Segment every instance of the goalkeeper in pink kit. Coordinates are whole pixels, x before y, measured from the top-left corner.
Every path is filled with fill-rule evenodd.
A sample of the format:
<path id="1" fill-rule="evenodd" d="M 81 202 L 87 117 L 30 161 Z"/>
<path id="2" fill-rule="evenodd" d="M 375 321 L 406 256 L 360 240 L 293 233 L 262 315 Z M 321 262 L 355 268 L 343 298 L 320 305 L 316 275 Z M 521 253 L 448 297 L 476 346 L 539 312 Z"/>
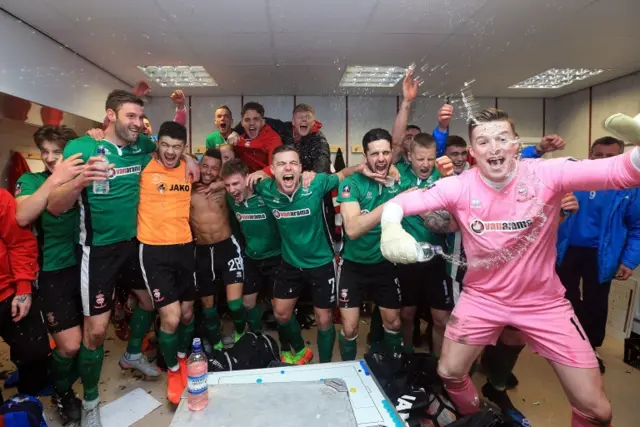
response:
<path id="1" fill-rule="evenodd" d="M 531 349 L 550 361 L 572 405 L 572 427 L 600 425 L 609 426 L 612 418 L 611 406 L 604 393 L 602 380 L 594 352 L 568 301 L 564 298 L 565 290 L 555 272 L 557 231 L 562 198 L 568 192 L 640 187 L 640 148 L 609 159 L 578 161 L 568 158 L 544 160 L 517 160 L 518 145 L 513 122 L 504 111 L 489 109 L 478 114 L 469 126 L 472 153 L 478 166 L 460 175 L 440 180 L 425 190 L 405 193 L 394 198 L 384 206 L 381 222 L 381 250 L 386 259 L 396 263 L 413 263 L 421 260 L 422 251 L 413 238 L 401 226 L 402 217 L 437 210 L 448 210 L 459 224 L 463 237 L 468 267 L 461 296 L 448 322 L 438 371 L 451 398 L 463 415 L 479 411 L 478 394 L 468 375 L 471 367 L 486 345 L 494 344 L 505 326 L 509 325 L 520 330 Z"/>

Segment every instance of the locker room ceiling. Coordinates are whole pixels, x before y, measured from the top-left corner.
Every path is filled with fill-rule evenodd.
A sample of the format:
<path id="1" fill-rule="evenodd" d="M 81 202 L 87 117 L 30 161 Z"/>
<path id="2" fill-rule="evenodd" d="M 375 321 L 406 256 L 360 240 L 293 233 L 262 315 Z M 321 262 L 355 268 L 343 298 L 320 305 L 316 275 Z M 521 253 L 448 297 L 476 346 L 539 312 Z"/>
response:
<path id="1" fill-rule="evenodd" d="M 427 71 L 419 73 L 426 79 L 422 88 L 436 94 L 457 93 L 465 81 L 475 78 L 474 91 L 476 96 L 533 97 L 566 94 L 640 69 L 640 53 L 636 45 L 640 0 L 250 0 L 120 0 L 98 1 L 68 0 L 0 0 L 2 8 L 78 53 L 129 84 L 144 77 L 137 65 L 203 65 L 218 82 L 219 88 L 188 88 L 189 95 L 303 95 L 364 94 L 395 95 L 401 93 L 401 83 L 390 89 L 343 89 L 338 86 L 346 65 L 395 65 L 405 67 L 412 63 L 429 64 Z M 550 68 L 606 68 L 610 71 L 556 90 L 516 90 L 507 87 Z M 167 95 L 172 90 L 153 85 L 153 95 Z M 448 64 L 432 72 L 429 68 Z"/>

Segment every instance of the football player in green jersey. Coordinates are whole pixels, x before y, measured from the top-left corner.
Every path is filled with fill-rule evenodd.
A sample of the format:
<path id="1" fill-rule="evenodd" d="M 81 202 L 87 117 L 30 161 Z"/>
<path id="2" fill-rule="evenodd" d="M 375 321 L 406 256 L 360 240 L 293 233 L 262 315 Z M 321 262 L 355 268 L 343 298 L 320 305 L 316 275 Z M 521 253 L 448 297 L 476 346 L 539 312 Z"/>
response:
<path id="1" fill-rule="evenodd" d="M 238 159 L 233 159 L 223 165 L 221 173 L 227 192 L 227 201 L 238 222 L 246 243 L 244 251 L 244 274 L 243 303 L 247 311 L 247 322 L 252 330 L 261 330 L 262 311 L 257 304 L 258 293 L 263 289 L 271 293 L 281 260 L 281 242 L 275 218 L 261 196 L 255 193 L 251 187 L 247 185 L 247 178 L 249 171 L 247 165 Z"/>
<path id="2" fill-rule="evenodd" d="M 433 343 L 432 354 L 440 354 L 447 320 L 454 303 L 452 286 L 446 275 L 445 260 L 438 256 L 430 261 L 408 265 L 398 265 L 398 274 L 402 295 L 402 303 L 401 316 L 405 351 L 413 352 L 412 340 L 414 331 L 414 319 L 416 315 L 417 307 L 424 305 L 430 306 L 433 323 Z M 436 157 L 436 142 L 430 134 L 421 133 L 413 137 L 407 155 L 409 162 L 402 175 L 401 185 L 403 189 L 418 188 L 426 188 L 440 178 L 440 173 L 435 169 Z M 433 233 L 425 228 L 423 218 L 419 214 L 403 218 L 403 224 L 406 230 L 419 242 L 425 242 L 443 247 L 445 243 L 445 235 Z"/>
<path id="3" fill-rule="evenodd" d="M 384 180 L 385 184 L 381 184 L 370 179 L 363 175 L 359 174 L 350 177 L 341 183 L 338 193 L 345 237 L 338 295 L 338 302 L 343 322 L 343 330 L 339 337 L 342 360 L 352 360 L 356 358 L 358 329 L 360 309 L 366 290 L 370 288 L 375 302 L 380 309 L 384 328 L 384 339 L 386 350 L 391 354 L 400 354 L 402 342 L 400 318 L 401 294 L 395 266 L 383 258 L 379 248 L 380 232 L 380 218 L 383 204 L 401 192 L 401 187 L 392 179 Z M 392 168 L 392 154 L 391 135 L 385 129 L 372 129 L 363 136 L 363 147 L 367 168 L 386 178 Z M 373 331 L 372 341 L 379 341 L 380 331 Z"/>
<path id="4" fill-rule="evenodd" d="M 113 304 L 113 297 L 116 281 L 124 281 L 130 283 L 140 302 L 132 317 L 131 336 L 125 357 L 120 361 L 121 366 L 139 370 L 148 376 L 159 376 L 159 369 L 145 360 L 141 353 L 142 339 L 149 330 L 155 318 L 155 313 L 140 271 L 138 257 L 138 244 L 135 238 L 137 230 L 137 211 L 140 190 L 139 177 L 142 170 L 150 160 L 149 154 L 157 148 L 151 139 L 141 134 L 143 110 L 143 100 L 125 91 L 116 90 L 109 94 L 106 103 L 107 117 L 109 121 L 104 140 L 98 142 L 88 135 L 69 142 L 63 152 L 65 159 L 80 153 L 85 166 L 82 172 L 73 180 L 55 190 L 49 197 L 48 210 L 55 215 L 60 215 L 79 201 L 80 209 L 79 234 L 80 252 L 80 285 L 84 317 L 83 338 L 78 357 L 78 366 L 84 389 L 82 426 L 100 427 L 99 398 L 98 387 L 104 353 L 103 345 Z M 92 183 L 109 179 L 109 194 L 94 193 Z M 106 149 L 107 166 L 96 154 L 99 145 Z"/>
<path id="5" fill-rule="evenodd" d="M 50 333 L 53 337 L 56 345 L 52 355 L 52 368 L 54 379 L 54 390 L 52 399 L 64 423 L 71 421 L 81 421 L 81 403 L 72 390 L 72 386 L 77 379 L 76 361 L 82 337 L 82 309 L 79 276 L 76 260 L 76 239 L 78 223 L 78 210 L 75 206 L 58 216 L 51 215 L 46 209 L 48 198 L 52 191 L 74 178 L 82 171 L 84 163 L 79 154 L 63 160 L 62 153 L 68 141 L 78 137 L 73 130 L 64 126 L 53 126 L 47 125 L 39 128 L 34 134 L 34 141 L 40 152 L 45 169 L 43 172 L 23 174 L 17 181 L 15 193 L 17 206 L 16 219 L 19 225 L 24 227 L 33 223 L 39 245 L 39 260 L 40 268 L 35 295 Z"/>
<path id="6" fill-rule="evenodd" d="M 333 175 L 318 173 L 308 187 L 304 188 L 301 182 L 302 169 L 299 154 L 292 145 L 282 145 L 273 150 L 271 169 L 276 179 L 266 179 L 264 172 L 256 172 L 249 177 L 250 182 L 261 179 L 255 186 L 256 193 L 260 194 L 276 220 L 282 241 L 282 264 L 278 272 L 273 292 L 274 314 L 278 323 L 284 362 L 302 364 L 308 363 L 313 356 L 311 350 L 306 347 L 300 331 L 300 326 L 292 315 L 297 300 L 305 286 L 311 286 L 318 333 L 319 358 L 321 363 L 331 361 L 335 337 L 335 330 L 332 320 L 332 309 L 336 304 L 336 285 L 335 254 L 323 217 L 323 197 L 337 186 L 341 180 L 359 171 L 384 182 L 384 177 L 365 168 L 364 164 L 345 169 Z"/>

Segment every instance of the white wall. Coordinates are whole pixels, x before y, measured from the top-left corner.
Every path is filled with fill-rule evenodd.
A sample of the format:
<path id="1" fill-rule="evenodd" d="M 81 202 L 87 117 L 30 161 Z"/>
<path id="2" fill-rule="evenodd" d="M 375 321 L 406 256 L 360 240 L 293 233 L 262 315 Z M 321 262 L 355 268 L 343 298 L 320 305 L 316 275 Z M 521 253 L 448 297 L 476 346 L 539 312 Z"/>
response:
<path id="1" fill-rule="evenodd" d="M 589 89 L 576 92 L 560 97 L 552 99 L 546 101 L 547 106 L 546 110 L 547 120 L 547 133 L 554 133 L 563 137 L 567 143 L 566 147 L 561 154 L 563 156 L 569 156 L 582 159 L 588 157 L 589 145 Z"/>
<path id="2" fill-rule="evenodd" d="M 128 89 L 124 84 L 21 22 L 0 11 L 0 91 L 44 105 L 102 122 L 104 115 L 104 103 L 109 92 L 114 89 Z"/>

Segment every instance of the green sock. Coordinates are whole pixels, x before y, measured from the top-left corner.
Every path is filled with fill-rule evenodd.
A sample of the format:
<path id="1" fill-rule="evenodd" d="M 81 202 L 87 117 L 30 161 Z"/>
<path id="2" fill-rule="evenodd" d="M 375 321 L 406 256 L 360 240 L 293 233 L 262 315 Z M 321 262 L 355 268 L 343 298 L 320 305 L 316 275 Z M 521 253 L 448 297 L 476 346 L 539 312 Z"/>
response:
<path id="1" fill-rule="evenodd" d="M 253 307 L 247 310 L 247 321 L 249 328 L 253 331 L 258 331 L 262 329 L 262 308 L 257 304 Z"/>
<path id="2" fill-rule="evenodd" d="M 221 340 L 219 328 L 220 328 L 220 318 L 218 314 L 215 306 L 210 308 L 204 307 L 203 310 L 204 324 L 206 336 L 207 340 L 210 342 L 211 346 L 215 346 Z"/>
<path id="3" fill-rule="evenodd" d="M 385 328 L 384 331 L 384 339 L 385 349 L 389 355 L 396 355 L 402 353 L 402 336 L 400 331 L 391 331 Z"/>
<path id="4" fill-rule="evenodd" d="M 336 333 L 334 324 L 332 323 L 328 330 L 322 330 L 318 329 L 317 334 L 317 343 L 318 347 L 319 359 L 320 363 L 326 363 L 331 362 L 335 340 L 335 335 Z"/>
<path id="5" fill-rule="evenodd" d="M 130 338 L 127 347 L 127 353 L 132 354 L 140 354 L 142 351 L 142 341 L 149 331 L 156 317 L 156 313 L 155 310 L 149 311 L 145 311 L 139 306 L 137 306 L 131 317 L 130 326 Z"/>
<path id="6" fill-rule="evenodd" d="M 185 325 L 182 323 L 179 324 L 178 331 L 178 339 L 177 352 L 184 353 L 188 353 L 191 345 L 195 330 L 195 322 L 193 319 L 189 324 Z"/>
<path id="7" fill-rule="evenodd" d="M 290 345 L 295 353 L 298 353 L 306 347 L 303 339 L 301 333 L 300 325 L 294 315 L 285 323 L 283 324 L 278 324 L 279 329 L 281 329 L 280 334 L 284 335 L 285 339 Z"/>
<path id="8" fill-rule="evenodd" d="M 104 349 L 103 345 L 99 346 L 96 350 L 89 350 L 82 343 L 78 357 L 78 364 L 84 390 L 84 401 L 93 401 L 99 398 L 99 392 L 98 388 L 104 354 Z"/>
<path id="9" fill-rule="evenodd" d="M 67 357 L 61 354 L 57 348 L 53 350 L 52 359 L 52 366 L 54 385 L 55 389 L 59 394 L 63 394 L 69 391 L 77 378 L 76 361 L 76 357 Z"/>
<path id="10" fill-rule="evenodd" d="M 487 373 L 487 380 L 497 389 L 504 390 L 511 373 L 517 362 L 520 353 L 526 346 L 514 346 L 506 345 L 500 341 L 494 346 L 486 346 L 485 353 L 483 359 Z"/>
<path id="11" fill-rule="evenodd" d="M 231 312 L 231 316 L 235 327 L 235 331 L 239 334 L 243 334 L 245 330 L 246 320 L 246 310 L 243 304 L 242 297 L 237 299 L 228 301 L 228 306 Z"/>
<path id="12" fill-rule="evenodd" d="M 355 360 L 357 353 L 357 336 L 350 340 L 344 337 L 343 333 L 339 333 L 339 344 L 341 356 L 343 361 L 350 361 Z"/>
<path id="13" fill-rule="evenodd" d="M 286 332 L 285 332 L 283 327 L 279 322 L 277 325 L 277 330 L 280 343 L 280 347 L 281 352 L 291 352 L 291 346 L 288 339 Z"/>
<path id="14" fill-rule="evenodd" d="M 167 368 L 173 368 L 178 365 L 177 357 L 178 343 L 178 334 L 174 333 L 170 333 L 163 331 L 161 328 L 158 333 L 158 344 L 162 355 L 166 364 Z"/>
<path id="15" fill-rule="evenodd" d="M 378 343 L 384 341 L 384 329 L 381 316 L 380 309 L 376 304 L 372 312 L 371 318 L 371 322 L 369 336 L 369 340 L 370 344 Z"/>

